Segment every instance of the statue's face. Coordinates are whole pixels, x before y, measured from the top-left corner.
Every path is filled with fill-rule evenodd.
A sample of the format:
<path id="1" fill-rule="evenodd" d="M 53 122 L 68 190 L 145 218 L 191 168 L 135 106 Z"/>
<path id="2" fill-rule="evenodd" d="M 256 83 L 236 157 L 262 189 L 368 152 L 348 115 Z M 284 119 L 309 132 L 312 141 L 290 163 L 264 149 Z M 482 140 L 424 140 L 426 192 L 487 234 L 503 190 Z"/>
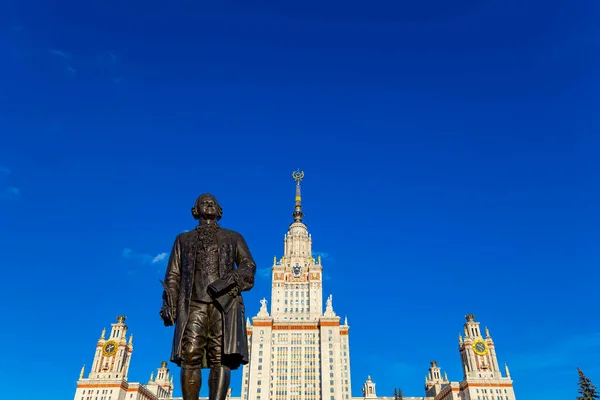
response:
<path id="1" fill-rule="evenodd" d="M 200 214 L 204 219 L 216 219 L 218 211 L 217 204 L 216 200 L 211 196 L 206 196 L 201 200 L 199 204 Z"/>

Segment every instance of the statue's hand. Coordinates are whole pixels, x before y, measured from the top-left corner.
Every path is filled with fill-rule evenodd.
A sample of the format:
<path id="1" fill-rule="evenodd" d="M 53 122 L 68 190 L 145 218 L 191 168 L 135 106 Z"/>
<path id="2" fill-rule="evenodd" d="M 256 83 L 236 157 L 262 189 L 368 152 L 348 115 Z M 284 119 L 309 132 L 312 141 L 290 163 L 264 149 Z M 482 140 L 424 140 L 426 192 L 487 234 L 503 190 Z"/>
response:
<path id="1" fill-rule="evenodd" d="M 171 309 L 170 307 L 164 306 L 163 306 L 160 311 L 159 313 L 162 319 L 165 326 L 170 326 L 174 325 L 175 321 L 175 310 Z"/>

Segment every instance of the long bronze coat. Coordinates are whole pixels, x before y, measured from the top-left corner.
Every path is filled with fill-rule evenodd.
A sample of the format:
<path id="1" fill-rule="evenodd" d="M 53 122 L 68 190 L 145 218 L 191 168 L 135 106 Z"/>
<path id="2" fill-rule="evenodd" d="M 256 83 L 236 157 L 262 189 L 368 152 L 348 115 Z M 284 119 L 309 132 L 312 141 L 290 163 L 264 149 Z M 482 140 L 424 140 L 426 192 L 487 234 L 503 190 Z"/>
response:
<path id="1" fill-rule="evenodd" d="M 224 292 L 216 299 L 220 306 L 223 316 L 223 350 L 222 363 L 233 369 L 238 368 L 240 364 L 248 364 L 248 349 L 244 303 L 241 294 L 236 292 L 248 291 L 253 288 L 256 266 L 246 243 L 241 234 L 220 227 L 217 232 L 220 280 L 214 284 Z M 169 290 L 171 300 L 177 305 L 176 322 L 171 357 L 171 362 L 181 365 L 181 351 L 182 337 L 189 317 L 190 303 L 194 278 L 196 253 L 199 243 L 197 231 L 193 230 L 177 236 L 171 252 L 165 276 L 165 283 Z M 167 302 L 168 297 L 165 289 L 163 293 L 163 305 Z M 201 368 L 208 368 L 206 364 Z"/>

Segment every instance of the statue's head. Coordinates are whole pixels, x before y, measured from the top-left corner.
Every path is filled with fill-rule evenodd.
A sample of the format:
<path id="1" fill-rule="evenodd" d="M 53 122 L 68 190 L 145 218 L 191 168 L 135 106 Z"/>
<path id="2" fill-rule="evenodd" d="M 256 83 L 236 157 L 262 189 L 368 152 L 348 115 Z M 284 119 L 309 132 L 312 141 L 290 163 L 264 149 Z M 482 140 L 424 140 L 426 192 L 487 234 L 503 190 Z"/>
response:
<path id="1" fill-rule="evenodd" d="M 221 219 L 223 212 L 222 208 L 214 196 L 208 193 L 205 193 L 198 197 L 191 211 L 193 216 L 196 220 L 201 219 L 210 220 L 210 219 L 218 221 Z"/>

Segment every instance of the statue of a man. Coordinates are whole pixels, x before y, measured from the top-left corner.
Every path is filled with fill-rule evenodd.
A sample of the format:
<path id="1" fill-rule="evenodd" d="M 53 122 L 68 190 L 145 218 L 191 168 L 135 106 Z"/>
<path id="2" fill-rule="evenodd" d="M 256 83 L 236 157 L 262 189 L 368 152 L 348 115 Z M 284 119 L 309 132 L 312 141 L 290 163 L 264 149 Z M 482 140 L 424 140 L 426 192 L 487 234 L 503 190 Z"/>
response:
<path id="1" fill-rule="evenodd" d="M 193 217 L 200 221 L 195 230 L 178 235 L 171 252 L 165 276 L 162 308 L 160 314 L 166 327 L 175 324 L 171 361 L 181 367 L 181 381 L 183 400 L 198 400 L 201 384 L 201 369 L 210 368 L 209 381 L 209 400 L 226 400 L 230 381 L 230 370 L 248 363 L 248 352 L 244 306 L 241 292 L 250 290 L 254 284 L 256 266 L 244 238 L 239 233 L 221 228 L 217 222 L 222 218 L 222 209 L 212 194 L 203 194 L 197 200 L 192 210 Z"/>

